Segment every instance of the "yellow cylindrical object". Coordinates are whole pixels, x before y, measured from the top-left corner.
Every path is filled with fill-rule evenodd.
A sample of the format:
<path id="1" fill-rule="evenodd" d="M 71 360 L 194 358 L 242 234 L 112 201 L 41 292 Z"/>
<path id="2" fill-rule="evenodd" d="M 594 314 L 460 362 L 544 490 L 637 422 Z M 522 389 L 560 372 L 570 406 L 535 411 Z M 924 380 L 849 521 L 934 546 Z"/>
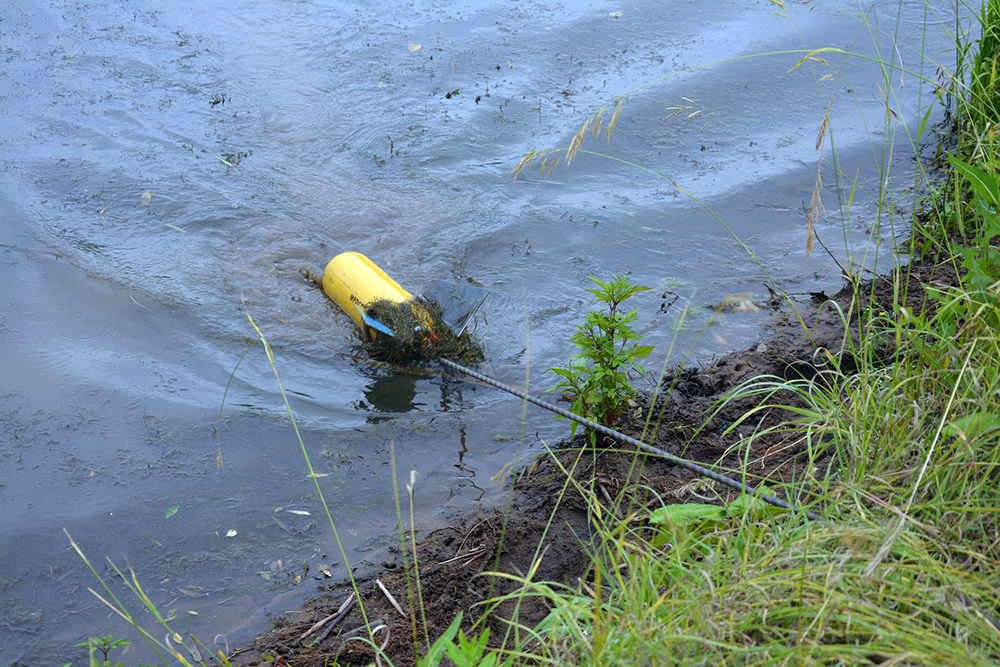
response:
<path id="1" fill-rule="evenodd" d="M 338 304 L 356 323 L 368 337 L 374 340 L 376 332 L 366 325 L 358 308 L 366 309 L 371 303 L 382 300 L 400 303 L 414 299 L 413 295 L 403 288 L 384 271 L 367 257 L 357 252 L 344 252 L 333 258 L 327 265 L 324 272 L 322 285 L 324 292 Z"/>

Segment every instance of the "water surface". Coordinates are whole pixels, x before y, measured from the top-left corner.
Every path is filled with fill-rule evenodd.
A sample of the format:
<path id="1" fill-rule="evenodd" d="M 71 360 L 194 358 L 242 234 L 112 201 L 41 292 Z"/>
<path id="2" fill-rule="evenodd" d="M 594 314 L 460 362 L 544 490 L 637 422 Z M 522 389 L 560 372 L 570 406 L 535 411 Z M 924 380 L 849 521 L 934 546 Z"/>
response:
<path id="1" fill-rule="evenodd" d="M 375 557 L 396 529 L 390 446 L 403 482 L 417 469 L 416 513 L 421 527 L 496 500 L 501 489 L 489 479 L 518 455 L 535 453 L 567 433 L 566 422 L 555 421 L 501 393 L 424 373 L 373 367 L 355 356 L 352 322 L 298 273 L 347 249 L 364 252 L 412 291 L 435 278 L 475 281 L 492 291 L 475 329 L 487 349 L 486 373 L 541 391 L 553 383 L 543 370 L 569 358 L 569 336 L 588 308 L 587 277 L 626 272 L 653 290 L 636 299 L 640 329 L 657 348 L 649 367 L 664 365 L 685 302 L 693 308 L 669 362 L 696 361 L 760 340 L 766 311 L 713 314 L 712 306 L 735 294 L 766 302 L 765 272 L 790 293 L 838 289 L 840 269 L 821 251 L 806 257 L 805 219 L 821 160 L 825 209 L 816 228 L 840 261 L 887 267 L 914 198 L 913 130 L 933 101 L 935 66 L 952 67 L 951 12 L 946 3 L 875 3 L 871 9 L 843 1 L 790 6 L 784 16 L 774 3 L 702 2 L 519 2 L 240 2 L 193 7 L 182 3 L 12 3 L 0 7 L 0 295 L 0 341 L 4 362 L 0 407 L 1 652 L 5 664 L 61 664 L 83 658 L 71 644 L 105 632 L 138 638 L 86 590 L 96 584 L 62 533 L 67 529 L 103 573 L 103 557 L 133 566 L 157 606 L 176 613 L 175 629 L 207 638 L 229 631 L 275 599 L 292 610 L 322 582 L 321 564 L 340 577 L 345 568 L 261 346 L 241 357 L 256 337 L 247 312 L 269 339 L 307 450 L 353 566 Z M 589 116 L 620 94 L 665 76 L 627 99 L 611 141 L 593 140 L 585 148 L 614 158 L 579 153 L 570 167 L 511 180 L 511 168 L 527 151 L 565 145 Z M 826 46 L 851 50 L 852 58 L 826 52 L 793 69 L 805 49 Z M 828 107 L 830 134 L 819 151 L 815 142 Z M 722 223 L 755 254 L 757 265 Z"/>

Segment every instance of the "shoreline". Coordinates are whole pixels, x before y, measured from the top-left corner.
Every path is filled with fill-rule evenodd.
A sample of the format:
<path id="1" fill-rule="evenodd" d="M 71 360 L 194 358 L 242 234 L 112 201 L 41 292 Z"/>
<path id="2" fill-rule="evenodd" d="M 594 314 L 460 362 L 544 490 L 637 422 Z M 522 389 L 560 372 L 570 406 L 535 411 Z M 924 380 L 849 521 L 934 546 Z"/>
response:
<path id="1" fill-rule="evenodd" d="M 573 586 L 587 577 L 591 561 L 593 511 L 587 503 L 596 499 L 608 513 L 620 520 L 650 503 L 725 503 L 736 497 L 737 493 L 659 459 L 633 451 L 604 449 L 594 456 L 582 432 L 568 449 L 540 454 L 509 478 L 504 488 L 514 485 L 508 514 L 502 506 L 452 518 L 442 527 L 418 536 L 417 551 L 421 589 L 419 606 L 423 611 L 415 626 L 397 611 L 375 581 L 380 581 L 406 611 L 410 604 L 404 558 L 399 546 L 389 548 L 380 568 L 356 578 L 368 622 L 385 621 L 390 631 L 385 651 L 395 665 L 415 664 L 413 630 L 422 623 L 431 637 L 442 636 L 460 611 L 465 613 L 460 627 L 469 634 L 475 623 L 490 628 L 490 646 L 499 646 L 510 625 L 503 620 L 516 614 L 519 623 L 530 628 L 543 620 L 550 609 L 542 597 L 520 597 L 486 608 L 485 601 L 513 593 L 531 573 L 532 581 Z M 806 466 L 829 467 L 834 461 L 832 449 L 810 457 L 804 448 L 778 433 L 756 439 L 749 451 L 740 448 L 743 428 L 729 429 L 760 402 L 748 396 L 727 402 L 713 415 L 713 405 L 731 389 L 752 378 L 768 375 L 785 380 L 800 378 L 823 383 L 823 358 L 833 353 L 844 371 L 855 365 L 845 344 L 847 334 L 858 340 L 858 312 L 868 308 L 893 310 L 897 282 L 907 304 L 918 309 L 925 304 L 923 283 L 959 284 L 952 266 L 917 261 L 859 287 L 855 304 L 851 284 L 829 299 L 796 304 L 796 311 L 808 327 L 806 332 L 788 307 L 776 311 L 757 346 L 727 354 L 702 367 L 669 370 L 652 414 L 659 425 L 653 437 L 641 438 L 652 396 L 643 394 L 635 411 L 617 425 L 622 432 L 701 464 L 742 470 L 753 484 L 796 479 Z M 300 639 L 317 621 L 334 613 L 351 593 L 350 582 L 342 582 L 309 601 L 299 616 L 274 618 L 273 629 L 257 637 L 252 648 L 241 650 L 234 664 L 256 665 L 280 658 L 290 667 L 312 665 L 334 660 L 340 665 L 371 664 L 376 654 L 367 642 L 337 640 L 338 634 L 365 627 L 365 619 L 356 605 L 324 640 L 311 648 Z M 785 423 L 793 414 L 770 408 L 755 417 L 757 431 Z M 586 500 L 567 480 L 566 470 L 585 487 L 592 497 Z M 888 342 L 878 357 L 890 362 L 896 353 Z M 851 313 L 851 324 L 845 328 L 841 313 Z M 493 571 L 509 575 L 507 579 L 483 574 Z M 314 643 L 321 629 L 305 639 Z"/>

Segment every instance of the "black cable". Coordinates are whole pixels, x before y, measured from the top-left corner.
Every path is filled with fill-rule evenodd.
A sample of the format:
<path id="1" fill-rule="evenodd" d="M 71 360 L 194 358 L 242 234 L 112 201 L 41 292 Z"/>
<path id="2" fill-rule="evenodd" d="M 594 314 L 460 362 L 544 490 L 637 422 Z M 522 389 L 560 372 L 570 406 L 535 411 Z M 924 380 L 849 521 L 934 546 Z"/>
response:
<path id="1" fill-rule="evenodd" d="M 714 480 L 739 491 L 753 496 L 775 506 L 795 512 L 815 521 L 825 521 L 820 516 L 781 499 L 702 466 L 609 428 L 592 420 L 580 416 L 570 411 L 539 399 L 511 386 L 504 384 L 474 370 L 462 366 L 450 360 L 442 358 L 441 363 L 451 369 L 509 393 L 552 412 L 572 420 L 597 432 L 665 459 L 674 464 Z"/>

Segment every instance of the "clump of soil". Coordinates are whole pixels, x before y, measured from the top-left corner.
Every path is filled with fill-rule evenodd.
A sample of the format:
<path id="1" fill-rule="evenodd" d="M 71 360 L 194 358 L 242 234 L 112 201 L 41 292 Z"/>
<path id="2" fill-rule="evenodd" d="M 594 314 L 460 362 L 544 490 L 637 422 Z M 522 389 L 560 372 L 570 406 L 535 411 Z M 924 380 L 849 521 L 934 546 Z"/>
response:
<path id="1" fill-rule="evenodd" d="M 444 322 L 440 306 L 427 300 L 396 302 L 384 300 L 369 303 L 366 309 L 368 314 L 392 330 L 393 336 L 378 332 L 374 340 L 367 340 L 361 345 L 371 357 L 381 361 L 392 361 L 398 363 L 415 363 L 443 358 L 451 359 L 459 363 L 474 364 L 482 362 L 485 358 L 482 346 L 468 331 L 456 336 Z"/>
<path id="2" fill-rule="evenodd" d="M 540 560 L 534 579 L 574 586 L 589 576 L 592 533 L 587 502 L 566 482 L 565 469 L 604 503 L 604 519 L 662 503 L 731 501 L 733 491 L 663 460 L 604 442 L 605 448 L 591 449 L 586 435 L 581 434 L 554 457 L 542 456 L 508 479 L 514 491 L 510 511 L 488 509 L 455 517 L 448 526 L 418 538 L 422 607 L 407 595 L 407 573 L 413 583 L 412 557 L 405 560 L 399 550 L 387 552 L 378 577 L 407 612 L 416 611 L 417 643 L 424 648 L 424 622 L 431 641 L 443 634 L 460 610 L 467 633 L 474 622 L 490 629 L 490 645 L 501 646 L 512 618 L 529 627 L 545 618 L 550 606 L 540 596 L 489 604 L 518 588 L 517 582 L 490 574 L 495 571 L 522 578 Z M 847 373 L 853 368 L 849 342 L 858 338 L 858 312 L 872 307 L 892 313 L 896 295 L 916 312 L 926 309 L 924 284 L 958 284 L 954 270 L 948 265 L 915 264 L 894 275 L 875 280 L 860 290 L 856 302 L 849 288 L 832 297 L 814 294 L 812 302 L 774 316 L 771 331 L 758 346 L 724 356 L 701 368 L 679 368 L 665 382 L 654 405 L 650 396 L 616 425 L 619 430 L 687 459 L 713 466 L 744 470 L 754 483 L 800 478 L 805 465 L 828 466 L 835 464 L 832 450 L 808 460 L 803 444 L 793 429 L 777 429 L 755 439 L 747 452 L 744 435 L 754 428 L 780 427 L 794 415 L 785 410 L 769 409 L 756 414 L 752 424 L 728 429 L 758 404 L 759 398 L 747 397 L 729 401 L 717 411 L 722 396 L 740 383 L 766 374 L 783 378 L 815 378 L 831 355 Z M 327 664 L 370 665 L 376 656 L 371 646 L 344 637 L 365 623 L 357 605 L 323 641 L 315 641 L 324 628 L 302 637 L 318 620 L 335 613 L 352 589 L 343 583 L 312 603 L 306 612 L 294 618 L 280 618 L 273 631 L 257 639 L 254 649 L 241 657 L 241 664 L 257 665 L 269 660 L 292 667 Z M 395 665 L 415 665 L 413 622 L 395 609 L 371 575 L 358 581 L 368 621 L 386 623 L 389 633 L 385 651 Z M 648 408 L 659 418 L 654 432 L 644 431 Z M 879 354 L 887 361 L 897 354 L 888 340 Z M 777 402 L 795 406 L 795 395 L 777 397 Z M 380 631 L 374 638 L 380 643 L 387 637 Z M 841 313 L 851 314 L 845 324 Z"/>

